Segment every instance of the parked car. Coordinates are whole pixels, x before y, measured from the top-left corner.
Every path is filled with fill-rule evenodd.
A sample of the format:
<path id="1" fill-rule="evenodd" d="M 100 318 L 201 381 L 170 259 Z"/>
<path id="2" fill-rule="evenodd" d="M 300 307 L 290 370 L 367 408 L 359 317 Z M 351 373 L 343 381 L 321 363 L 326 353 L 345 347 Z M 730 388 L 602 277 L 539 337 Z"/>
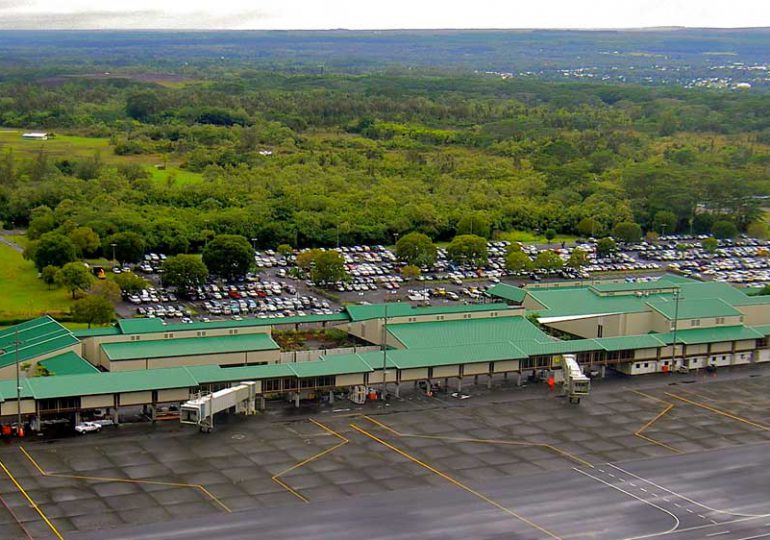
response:
<path id="1" fill-rule="evenodd" d="M 95 422 L 82 422 L 75 426 L 75 431 L 80 434 L 84 435 L 90 432 L 100 432 L 103 426 Z"/>

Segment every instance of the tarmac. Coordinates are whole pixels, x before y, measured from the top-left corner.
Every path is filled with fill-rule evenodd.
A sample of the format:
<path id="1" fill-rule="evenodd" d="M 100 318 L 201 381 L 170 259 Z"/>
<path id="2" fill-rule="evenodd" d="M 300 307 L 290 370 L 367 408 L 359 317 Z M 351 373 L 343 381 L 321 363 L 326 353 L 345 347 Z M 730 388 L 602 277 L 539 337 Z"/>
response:
<path id="1" fill-rule="evenodd" d="M 618 377 L 595 382 L 591 395 L 576 406 L 539 384 L 519 389 L 512 380 L 496 379 L 494 388 L 467 387 L 464 401 L 442 393 L 436 399 L 405 392 L 405 398 L 356 406 L 348 402 L 294 409 L 279 403 L 261 416 L 221 418 L 212 435 L 173 422 L 124 426 L 89 435 L 49 441 L 8 442 L 0 450 L 0 538 L 212 538 L 254 538 L 260 530 L 272 538 L 296 537 L 315 531 L 323 537 L 426 538 L 622 538 L 644 537 L 699 538 L 728 529 L 717 537 L 741 538 L 770 532 L 770 480 L 770 369 L 761 365 L 720 370 L 718 374 Z"/>

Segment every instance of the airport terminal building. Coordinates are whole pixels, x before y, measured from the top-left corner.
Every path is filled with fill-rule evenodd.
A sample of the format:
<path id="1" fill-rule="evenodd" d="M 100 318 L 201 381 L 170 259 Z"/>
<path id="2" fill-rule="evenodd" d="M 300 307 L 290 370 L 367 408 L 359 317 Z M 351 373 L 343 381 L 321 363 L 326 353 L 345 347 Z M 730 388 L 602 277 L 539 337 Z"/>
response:
<path id="1" fill-rule="evenodd" d="M 556 283 L 523 289 L 501 283 L 489 290 L 494 302 L 474 305 L 415 307 L 405 303 L 352 306 L 335 315 L 176 324 L 156 319 L 123 319 L 114 326 L 72 332 L 47 316 L 0 331 L 0 417 L 12 422 L 20 411 L 28 422 L 93 409 L 109 409 L 117 420 L 121 407 L 180 403 L 199 390 L 215 391 L 243 381 L 252 381 L 259 398 L 282 396 L 297 401 L 339 388 L 345 389 L 385 383 L 396 394 L 402 384 L 437 383 L 459 387 L 466 381 L 493 383 L 496 377 L 521 377 L 541 370 L 551 371 L 558 379 L 561 355 L 574 354 L 581 365 L 603 374 L 608 367 L 628 376 L 755 363 L 770 361 L 770 297 L 750 296 L 726 283 L 703 282 L 667 275 L 655 281 L 639 283 L 598 282 L 589 284 Z M 272 337 L 273 328 L 303 328 L 332 326 L 350 333 L 362 346 L 300 354 L 282 351 Z M 18 364 L 22 379 L 18 389 L 15 378 Z"/>

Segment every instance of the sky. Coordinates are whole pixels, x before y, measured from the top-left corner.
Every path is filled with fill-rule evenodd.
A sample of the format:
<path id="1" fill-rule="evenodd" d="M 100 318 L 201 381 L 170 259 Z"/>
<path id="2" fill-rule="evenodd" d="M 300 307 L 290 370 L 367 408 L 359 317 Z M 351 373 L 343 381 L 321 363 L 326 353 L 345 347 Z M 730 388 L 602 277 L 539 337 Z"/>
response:
<path id="1" fill-rule="evenodd" d="M 632 28 L 668 26 L 708 27 L 724 28 L 770 26 L 770 0 L 425 0 L 221 0 L 214 2 L 209 0 L 0 0 L 0 29 L 115 29 L 119 28 L 212 29 L 338 29 L 491 28 Z"/>

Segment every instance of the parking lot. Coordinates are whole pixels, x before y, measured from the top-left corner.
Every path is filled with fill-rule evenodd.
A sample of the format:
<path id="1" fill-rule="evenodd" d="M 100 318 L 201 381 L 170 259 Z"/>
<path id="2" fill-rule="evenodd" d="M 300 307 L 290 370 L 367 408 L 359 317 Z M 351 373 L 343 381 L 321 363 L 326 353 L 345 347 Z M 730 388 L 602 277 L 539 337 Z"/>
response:
<path id="1" fill-rule="evenodd" d="M 217 515 L 239 510 L 337 501 L 349 497 L 431 487 L 457 489 L 507 477 L 520 478 L 600 464 L 703 451 L 769 441 L 770 371 L 754 366 L 697 376 L 673 375 L 641 381 L 619 378 L 597 383 L 592 395 L 578 406 L 571 406 L 541 385 L 520 388 L 501 380 L 493 391 L 475 387 L 467 391 L 471 398 L 461 401 L 443 393 L 434 398 L 408 393 L 403 399 L 357 406 L 345 401 L 326 407 L 310 405 L 298 411 L 275 404 L 267 415 L 222 419 L 213 434 L 204 435 L 173 423 L 104 429 L 102 433 L 44 443 L 9 444 L 0 449 L 0 459 L 9 472 L 0 476 L 0 495 L 6 506 L 0 506 L 0 538 L 26 538 L 18 519 L 35 539 L 51 532 L 42 515 L 61 533 L 166 521 L 193 515 Z M 41 508 L 36 513 L 14 482 Z"/>

